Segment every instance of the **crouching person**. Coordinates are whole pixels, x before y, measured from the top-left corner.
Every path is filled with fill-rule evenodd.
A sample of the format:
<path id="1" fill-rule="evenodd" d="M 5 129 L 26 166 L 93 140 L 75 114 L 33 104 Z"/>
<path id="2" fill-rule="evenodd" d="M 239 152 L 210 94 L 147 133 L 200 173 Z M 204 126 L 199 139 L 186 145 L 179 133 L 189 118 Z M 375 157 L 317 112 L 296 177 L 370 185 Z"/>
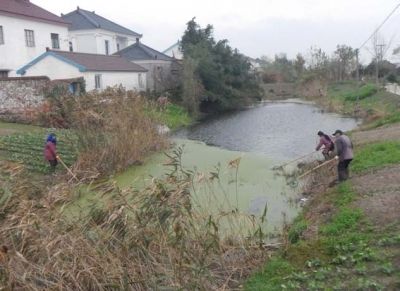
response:
<path id="1" fill-rule="evenodd" d="M 53 133 L 52 133 L 48 135 L 45 146 L 44 151 L 44 156 L 47 161 L 48 161 L 51 168 L 51 171 L 54 172 L 58 163 L 57 158 L 57 153 L 56 146 L 57 142 L 56 135 Z"/>
<path id="2" fill-rule="evenodd" d="M 338 167 L 338 182 L 343 182 L 349 178 L 349 165 L 353 159 L 353 145 L 349 137 L 344 134 L 341 130 L 336 130 L 334 136 L 336 137 L 335 142 L 336 153 L 337 155 L 335 158 L 339 160 Z"/>
<path id="3" fill-rule="evenodd" d="M 331 158 L 331 154 L 334 150 L 334 143 L 330 137 L 326 134 L 321 131 L 320 131 L 316 134 L 318 135 L 320 139 L 319 143 L 316 148 L 316 151 L 319 151 L 322 147 L 322 153 L 325 159 L 325 160 L 329 160 Z"/>

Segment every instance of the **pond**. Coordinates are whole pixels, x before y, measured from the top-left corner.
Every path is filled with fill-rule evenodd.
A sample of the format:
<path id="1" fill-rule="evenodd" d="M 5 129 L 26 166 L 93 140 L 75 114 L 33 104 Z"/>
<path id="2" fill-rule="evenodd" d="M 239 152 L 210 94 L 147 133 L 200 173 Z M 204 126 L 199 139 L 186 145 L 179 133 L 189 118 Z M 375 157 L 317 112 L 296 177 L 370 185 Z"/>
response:
<path id="1" fill-rule="evenodd" d="M 295 100 L 289 100 L 280 102 L 269 102 L 241 111 L 219 116 L 175 133 L 172 137 L 177 146 L 181 146 L 185 149 L 182 159 L 184 167 L 195 171 L 198 176 L 217 170 L 220 172 L 220 183 L 211 185 L 198 183 L 194 195 L 194 201 L 198 206 L 211 211 L 227 211 L 237 208 L 246 213 L 258 216 L 262 214 L 266 205 L 268 207 L 266 228 L 271 231 L 280 227 L 284 221 L 291 221 L 299 212 L 299 193 L 287 185 L 283 177 L 276 176 L 272 170 L 273 166 L 278 165 L 313 151 L 318 140 L 316 133 L 320 130 L 330 134 L 339 129 L 345 131 L 353 129 L 358 125 L 357 120 L 330 113 L 325 113 L 319 108 L 312 104 Z M 162 176 L 166 170 L 162 165 L 166 159 L 165 154 L 156 154 L 149 158 L 143 166 L 133 167 L 116 178 L 118 185 L 122 187 L 134 186 L 143 187 L 154 177 Z M 240 164 L 237 171 L 230 166 L 230 162 L 240 157 Z"/>

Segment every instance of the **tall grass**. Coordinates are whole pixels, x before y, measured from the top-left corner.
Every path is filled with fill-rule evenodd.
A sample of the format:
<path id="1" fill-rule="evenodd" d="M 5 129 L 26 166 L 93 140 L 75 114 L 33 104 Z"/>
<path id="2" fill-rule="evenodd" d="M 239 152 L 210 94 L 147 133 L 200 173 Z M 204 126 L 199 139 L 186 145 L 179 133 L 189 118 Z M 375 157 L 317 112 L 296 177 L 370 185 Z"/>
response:
<path id="1" fill-rule="evenodd" d="M 193 205 L 191 192 L 195 178 L 194 173 L 181 167 L 180 156 L 181 151 L 175 151 L 168 163 L 172 170 L 162 179 L 154 179 L 148 187 L 141 191 L 130 189 L 122 191 L 109 183 L 100 184 L 95 188 L 103 196 L 109 196 L 106 208 L 101 208 L 94 204 L 89 213 L 75 219 L 65 217 L 63 211 L 78 194 L 76 188 L 66 183 L 57 183 L 49 187 L 41 181 L 35 183 L 23 169 L 0 165 L 2 192 L 0 202 L 0 235 L 2 242 L 9 250 L 4 259 L 0 261 L 0 289 L 49 290 L 220 290 L 238 287 L 242 279 L 266 259 L 267 252 L 258 247 L 259 221 L 249 217 L 253 224 L 253 231 L 241 236 L 232 227 L 243 215 L 237 210 L 211 214 Z M 219 218 L 228 216 L 231 222 L 228 226 Z M 209 181 L 219 178 L 215 175 L 205 175 Z"/>
<path id="2" fill-rule="evenodd" d="M 73 169 L 82 176 L 96 177 L 120 171 L 133 164 L 141 162 L 150 152 L 160 150 L 166 146 L 165 140 L 158 132 L 156 122 L 144 111 L 149 105 L 145 99 L 133 92 L 126 91 L 120 88 L 110 88 L 100 93 L 88 93 L 77 98 L 67 97 L 58 99 L 52 111 L 62 112 L 63 124 L 67 125 L 76 136 L 77 144 L 80 153 Z"/>

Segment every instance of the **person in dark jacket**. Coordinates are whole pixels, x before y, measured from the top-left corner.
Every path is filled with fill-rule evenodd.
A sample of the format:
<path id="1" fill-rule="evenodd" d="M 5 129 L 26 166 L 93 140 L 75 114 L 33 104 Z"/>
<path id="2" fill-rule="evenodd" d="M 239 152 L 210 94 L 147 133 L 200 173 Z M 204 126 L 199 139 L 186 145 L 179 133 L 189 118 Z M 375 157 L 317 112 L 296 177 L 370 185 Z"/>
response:
<path id="1" fill-rule="evenodd" d="M 329 160 L 330 156 L 330 153 L 334 151 L 334 143 L 330 137 L 331 136 L 329 136 L 321 131 L 320 131 L 316 134 L 318 135 L 320 139 L 319 143 L 316 148 L 316 151 L 319 151 L 322 147 L 322 154 L 324 155 L 325 159 L 325 160 Z"/>
<path id="2" fill-rule="evenodd" d="M 44 156 L 45 158 L 49 163 L 53 172 L 54 172 L 56 167 L 58 163 L 57 158 L 57 153 L 56 146 L 57 142 L 56 135 L 53 133 L 52 133 L 48 135 L 47 138 L 44 150 Z"/>
<path id="3" fill-rule="evenodd" d="M 341 130 L 336 130 L 334 134 L 335 138 L 336 157 L 335 158 L 339 160 L 338 167 L 338 181 L 343 182 L 349 178 L 349 168 L 348 170 L 349 165 L 353 159 L 353 145 L 349 137 L 344 134 Z"/>

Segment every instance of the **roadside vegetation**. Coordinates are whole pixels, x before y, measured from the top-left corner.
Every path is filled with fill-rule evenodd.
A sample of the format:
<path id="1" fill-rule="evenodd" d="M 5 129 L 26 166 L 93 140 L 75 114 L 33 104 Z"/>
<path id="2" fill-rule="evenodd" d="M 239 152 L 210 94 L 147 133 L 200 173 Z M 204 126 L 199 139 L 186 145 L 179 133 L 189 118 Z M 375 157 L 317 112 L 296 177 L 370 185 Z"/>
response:
<path id="1" fill-rule="evenodd" d="M 377 143 L 371 144 L 366 145 L 359 150 L 352 164 L 352 170 L 357 173 L 360 173 L 367 170 L 372 171 L 376 169 L 381 168 L 388 165 L 400 163 L 400 140 L 396 141 L 385 141 Z"/>
<path id="2" fill-rule="evenodd" d="M 369 219 L 369 215 L 359 208 L 357 201 L 364 198 L 353 189 L 351 180 L 325 193 L 321 193 L 303 210 L 303 214 L 289 227 L 285 246 L 279 251 L 265 264 L 264 268 L 250 278 L 245 285 L 245 290 L 396 290 L 400 288 L 400 267 L 399 263 L 400 251 L 399 220 L 386 225 L 376 224 Z M 377 163 L 374 156 L 370 158 L 366 154 L 371 148 L 362 151 L 356 158 L 366 160 L 362 169 L 357 162 L 354 167 L 360 172 L 369 171 L 386 163 Z M 398 156 L 397 149 L 388 147 L 388 151 Z M 320 208 L 325 209 L 324 213 L 312 214 Z"/>

